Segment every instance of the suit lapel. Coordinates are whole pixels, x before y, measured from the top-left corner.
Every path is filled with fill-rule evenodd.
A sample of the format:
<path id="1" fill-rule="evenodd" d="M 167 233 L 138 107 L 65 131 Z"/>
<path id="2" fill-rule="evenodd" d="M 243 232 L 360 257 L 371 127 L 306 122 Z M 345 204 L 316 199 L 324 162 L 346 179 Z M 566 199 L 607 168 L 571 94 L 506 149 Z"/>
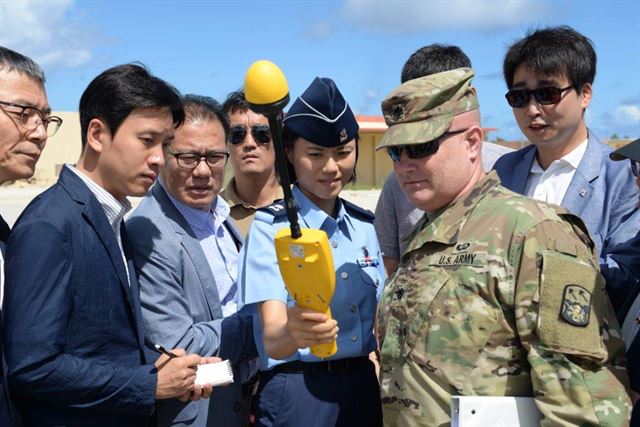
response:
<path id="1" fill-rule="evenodd" d="M 95 196 L 91 192 L 84 182 L 71 171 L 64 168 L 60 176 L 60 182 L 74 200 L 83 206 L 82 216 L 93 229 L 107 251 L 111 262 L 119 278 L 120 286 L 122 286 L 124 293 L 130 306 L 133 307 L 131 291 L 125 266 L 115 234 L 109 223 L 105 213 Z M 132 269 L 131 274 L 136 274 Z"/>
<path id="2" fill-rule="evenodd" d="M 5 244 L 8 240 L 9 235 L 10 231 L 10 228 L 6 222 L 2 217 L 0 214 L 0 242 L 5 242 Z"/>
<path id="3" fill-rule="evenodd" d="M 594 189 L 593 183 L 598 177 L 600 172 L 602 155 L 599 142 L 590 134 L 586 151 L 576 170 L 573 178 L 562 201 L 561 205 L 577 216 L 581 216 L 593 193 Z"/>
<path id="4" fill-rule="evenodd" d="M 152 189 L 152 193 L 165 215 L 173 225 L 174 231 L 192 262 L 206 298 L 207 305 L 212 319 L 221 318 L 222 312 L 219 295 L 213 274 L 200 243 L 195 236 L 191 228 L 185 219 L 172 202 L 166 192 L 161 186 L 156 184 Z"/>
<path id="5" fill-rule="evenodd" d="M 523 155 L 513 166 L 513 170 L 506 174 L 504 174 L 506 179 L 504 181 L 501 176 L 502 185 L 514 192 L 521 194 L 525 193 L 528 178 L 532 165 L 537 153 L 537 148 L 532 144 L 529 149 Z"/>
<path id="6" fill-rule="evenodd" d="M 142 319 L 141 306 L 139 292 L 139 287 L 137 282 L 132 252 L 126 231 L 125 223 L 123 222 L 121 226 L 121 235 L 125 256 L 127 263 L 130 279 L 130 296 L 132 305 L 132 309 L 135 321 L 137 331 L 138 341 L 142 352 L 144 355 L 144 331 Z"/>

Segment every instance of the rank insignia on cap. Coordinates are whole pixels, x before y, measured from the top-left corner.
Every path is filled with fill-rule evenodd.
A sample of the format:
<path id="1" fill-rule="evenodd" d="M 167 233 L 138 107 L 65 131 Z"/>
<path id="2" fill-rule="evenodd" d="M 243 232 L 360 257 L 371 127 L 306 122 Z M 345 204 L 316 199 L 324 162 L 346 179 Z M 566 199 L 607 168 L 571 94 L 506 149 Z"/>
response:
<path id="1" fill-rule="evenodd" d="M 366 246 L 364 246 L 360 249 L 362 249 L 363 253 L 364 256 L 361 258 L 357 258 L 356 262 L 359 267 L 374 267 L 379 265 L 379 262 L 378 257 L 374 256 L 373 257 L 369 255 L 369 252 Z"/>
<path id="2" fill-rule="evenodd" d="M 405 117 L 405 105 L 403 104 L 397 104 L 393 106 L 392 113 L 393 120 L 396 121 L 403 120 Z"/>
<path id="3" fill-rule="evenodd" d="M 339 134 L 339 138 L 341 143 L 347 142 L 348 136 L 346 128 L 342 128 Z"/>
<path id="4" fill-rule="evenodd" d="M 570 324 L 583 327 L 588 325 L 590 320 L 591 302 L 592 295 L 584 288 L 578 285 L 571 284 L 565 286 L 563 296 L 561 311 L 561 317 Z"/>

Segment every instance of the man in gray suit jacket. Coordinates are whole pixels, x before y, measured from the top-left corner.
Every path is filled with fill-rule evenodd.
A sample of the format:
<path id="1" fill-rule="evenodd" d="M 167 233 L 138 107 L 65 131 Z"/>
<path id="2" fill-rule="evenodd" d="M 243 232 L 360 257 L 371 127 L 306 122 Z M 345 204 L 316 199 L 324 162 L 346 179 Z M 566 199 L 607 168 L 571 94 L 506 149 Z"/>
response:
<path id="1" fill-rule="evenodd" d="M 591 101 L 596 67 L 596 54 L 589 39 L 568 27 L 554 27 L 535 31 L 511 46 L 504 59 L 504 76 L 509 90 L 506 97 L 521 130 L 532 144 L 520 150 L 502 156 L 494 166 L 504 186 L 516 192 L 541 200 L 563 206 L 584 221 L 594 241 L 609 294 L 616 311 L 620 309 L 635 281 L 631 272 L 633 267 L 626 243 L 635 236 L 640 226 L 640 212 L 637 207 L 638 193 L 630 168 L 609 159 L 610 148 L 599 141 L 586 125 L 584 114 Z"/>
<path id="2" fill-rule="evenodd" d="M 236 313 L 236 282 L 238 253 L 240 238 L 229 217 L 229 206 L 219 195 L 228 156 L 226 141 L 229 125 L 220 105 L 211 98 L 189 95 L 184 97 L 185 123 L 176 130 L 175 140 L 164 146 L 165 165 L 160 172 L 160 178 L 128 220 L 127 227 L 134 252 L 134 260 L 139 280 L 143 318 L 148 335 L 153 342 L 170 347 L 180 347 L 204 356 L 216 356 L 232 361 L 234 368 L 234 384 L 215 390 L 210 401 L 184 403 L 175 399 L 157 404 L 158 425 L 163 426 L 244 426 L 248 419 L 248 399 L 243 399 L 242 382 L 248 375 L 248 361 L 257 356 L 251 318 Z"/>

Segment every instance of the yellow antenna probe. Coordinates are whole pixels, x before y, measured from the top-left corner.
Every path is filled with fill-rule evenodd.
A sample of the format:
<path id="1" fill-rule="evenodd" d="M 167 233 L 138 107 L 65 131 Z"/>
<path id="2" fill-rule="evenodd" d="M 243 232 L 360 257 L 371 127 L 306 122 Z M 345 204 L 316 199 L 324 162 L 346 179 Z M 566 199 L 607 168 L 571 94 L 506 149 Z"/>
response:
<path id="1" fill-rule="evenodd" d="M 282 130 L 282 111 L 289 101 L 288 85 L 284 73 L 273 63 L 266 60 L 260 60 L 253 63 L 247 71 L 244 88 L 246 99 L 252 110 L 267 117 L 272 134 L 276 156 L 276 165 L 283 190 L 285 207 L 290 227 L 279 230 L 274 239 L 280 272 L 287 289 L 293 296 L 299 306 L 325 313 L 331 319 L 330 303 L 335 289 L 335 272 L 332 255 L 326 233 L 317 229 L 301 229 L 298 222 L 297 205 L 291 191 L 281 134 Z M 330 343 L 312 346 L 311 353 L 320 358 L 326 358 L 338 352 L 336 340 Z"/>

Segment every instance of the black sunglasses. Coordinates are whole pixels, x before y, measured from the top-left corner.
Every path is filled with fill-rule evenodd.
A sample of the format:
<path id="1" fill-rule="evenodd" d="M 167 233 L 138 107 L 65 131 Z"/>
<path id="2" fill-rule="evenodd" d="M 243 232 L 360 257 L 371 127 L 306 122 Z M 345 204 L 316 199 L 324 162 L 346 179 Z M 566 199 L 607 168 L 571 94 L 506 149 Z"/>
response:
<path id="1" fill-rule="evenodd" d="M 635 177 L 640 177 L 640 161 L 632 160 L 630 158 L 632 172 Z"/>
<path id="2" fill-rule="evenodd" d="M 538 104 L 547 105 L 557 104 L 562 98 L 562 93 L 575 87 L 571 85 L 564 88 L 551 87 L 543 87 L 532 90 L 520 89 L 514 89 L 507 92 L 505 96 L 509 105 L 514 108 L 519 108 L 526 107 L 529 103 L 532 94 Z"/>
<path id="3" fill-rule="evenodd" d="M 269 144 L 271 141 L 271 134 L 269 126 L 265 125 L 255 125 L 251 127 L 251 134 L 256 142 L 263 144 Z M 241 125 L 231 126 L 229 133 L 229 141 L 232 145 L 236 145 L 241 144 L 244 140 L 247 134 L 247 127 Z"/>
<path id="4" fill-rule="evenodd" d="M 411 159 L 420 159 L 434 154 L 438 151 L 440 143 L 446 136 L 467 131 L 469 129 L 463 129 L 456 131 L 448 132 L 444 134 L 437 139 L 426 143 L 408 145 L 392 146 L 387 147 L 387 152 L 393 162 L 398 162 L 400 161 L 403 150 L 406 150 L 407 156 Z"/>

